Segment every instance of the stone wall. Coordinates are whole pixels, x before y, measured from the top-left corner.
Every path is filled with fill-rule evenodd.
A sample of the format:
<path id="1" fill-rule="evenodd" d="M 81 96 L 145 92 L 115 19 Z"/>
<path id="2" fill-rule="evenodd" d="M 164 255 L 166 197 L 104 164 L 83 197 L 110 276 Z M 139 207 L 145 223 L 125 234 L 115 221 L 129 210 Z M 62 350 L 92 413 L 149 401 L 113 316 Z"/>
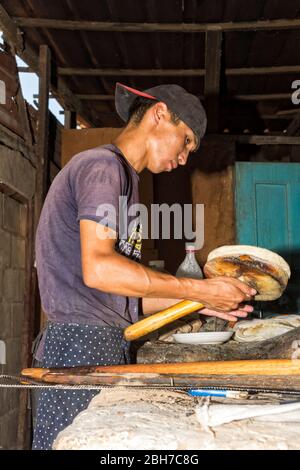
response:
<path id="1" fill-rule="evenodd" d="M 0 340 L 5 344 L 6 352 L 6 364 L 0 364 L 0 370 L 2 374 L 18 375 L 22 366 L 22 348 L 24 341 L 24 330 L 26 319 L 25 299 L 26 265 L 26 260 L 28 245 L 26 237 L 28 228 L 27 219 L 27 208 L 26 200 L 30 201 L 33 197 L 35 185 L 35 170 L 33 165 L 20 150 L 20 144 L 11 137 L 7 137 L 3 128 L 0 132 L 0 326 Z M 11 389 L 0 389 L 0 448 L 9 449 L 16 449 L 18 445 L 17 435 L 20 416 L 20 391 Z"/>

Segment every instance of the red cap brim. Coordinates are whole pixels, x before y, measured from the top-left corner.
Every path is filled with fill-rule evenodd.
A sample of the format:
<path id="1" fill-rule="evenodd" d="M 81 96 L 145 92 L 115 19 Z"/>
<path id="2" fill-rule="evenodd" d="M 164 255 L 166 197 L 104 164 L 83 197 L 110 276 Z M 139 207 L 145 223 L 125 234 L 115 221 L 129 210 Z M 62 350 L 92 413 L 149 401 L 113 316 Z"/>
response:
<path id="1" fill-rule="evenodd" d="M 157 100 L 157 98 L 149 94 L 117 82 L 115 90 L 115 105 L 117 112 L 123 121 L 127 122 L 129 118 L 129 111 L 132 104 L 136 97 L 141 97 L 153 100 Z"/>

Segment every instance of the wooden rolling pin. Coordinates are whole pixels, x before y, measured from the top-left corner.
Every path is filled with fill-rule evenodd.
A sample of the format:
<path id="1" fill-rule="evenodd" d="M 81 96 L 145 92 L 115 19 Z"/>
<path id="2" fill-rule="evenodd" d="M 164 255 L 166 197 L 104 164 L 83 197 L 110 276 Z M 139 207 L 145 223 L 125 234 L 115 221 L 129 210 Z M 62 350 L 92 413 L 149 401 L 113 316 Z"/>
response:
<path id="1" fill-rule="evenodd" d="M 155 314 L 145 318 L 134 324 L 128 327 L 124 331 L 124 337 L 127 341 L 131 341 L 148 334 L 160 328 L 169 322 L 174 321 L 189 314 L 204 308 L 203 304 L 197 302 L 186 300 L 184 300 L 170 307 Z"/>
<path id="2" fill-rule="evenodd" d="M 149 373 L 156 374 L 169 374 L 178 375 L 182 374 L 195 375 L 268 375 L 274 376 L 291 375 L 300 375 L 300 360 L 278 359 L 273 360 L 249 360 L 227 361 L 194 362 L 186 363 L 176 363 L 142 364 L 117 365 L 107 366 L 90 366 L 69 368 L 51 369 L 36 368 L 26 369 L 22 371 L 21 377 L 43 382 L 58 383 L 62 381 L 62 377 L 66 377 L 69 383 L 76 383 L 76 376 L 79 379 L 84 377 L 86 378 L 91 377 L 89 383 L 93 383 L 93 376 L 95 383 L 97 374 L 131 374 L 138 373 L 145 374 Z"/>

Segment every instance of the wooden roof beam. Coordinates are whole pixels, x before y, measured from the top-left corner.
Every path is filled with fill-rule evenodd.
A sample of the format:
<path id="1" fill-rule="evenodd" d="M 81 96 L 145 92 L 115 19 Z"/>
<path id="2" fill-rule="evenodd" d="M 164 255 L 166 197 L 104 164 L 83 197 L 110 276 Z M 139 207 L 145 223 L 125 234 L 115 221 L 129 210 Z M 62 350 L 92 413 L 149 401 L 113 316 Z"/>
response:
<path id="1" fill-rule="evenodd" d="M 49 95 L 51 71 L 51 53 L 49 47 L 46 45 L 41 45 L 39 51 L 39 100 L 38 119 L 37 148 L 37 180 L 36 189 L 37 203 L 35 209 L 35 220 L 38 221 L 42 206 L 50 185 L 50 169 L 49 146 Z"/>
<path id="2" fill-rule="evenodd" d="M 65 20 L 42 18 L 14 17 L 14 20 L 18 26 L 25 27 L 72 30 L 100 31 L 113 32 L 139 32 L 143 33 L 150 32 L 167 32 L 172 33 L 176 32 L 185 33 L 192 33 L 205 32 L 209 30 L 233 31 L 250 31 L 296 29 L 300 29 L 300 19 L 283 19 L 255 21 L 237 22 L 201 23 L 133 23 L 108 22 L 69 20 Z"/>
<path id="3" fill-rule="evenodd" d="M 276 93 L 272 94 L 254 94 L 225 96 L 225 98 L 230 98 L 242 101 L 268 101 L 287 100 L 291 99 L 291 93 Z M 114 95 L 92 94 L 76 94 L 77 98 L 81 100 L 102 101 L 114 101 L 115 97 Z M 205 99 L 204 95 L 199 95 L 199 99 Z M 296 113 L 298 110 L 291 110 L 291 113 Z"/>
<path id="4" fill-rule="evenodd" d="M 261 145 L 300 145 L 300 137 L 294 136 L 288 136 L 284 134 L 280 135 L 249 135 L 219 134 L 209 134 L 204 137 L 204 139 L 209 141 L 216 142 L 230 142 L 242 144 Z"/>
<path id="5" fill-rule="evenodd" d="M 271 94 L 250 94 L 242 95 L 244 94 L 238 95 L 233 95 L 232 98 L 242 101 L 268 101 L 287 100 L 291 100 L 291 97 L 292 93 L 273 93 Z"/>
<path id="6" fill-rule="evenodd" d="M 192 77 L 205 76 L 205 69 L 127 69 L 95 68 L 90 68 L 58 67 L 58 74 L 65 76 L 71 75 L 92 76 L 140 76 L 150 76 L 155 77 L 159 76 L 178 77 Z M 293 66 L 256 67 L 240 68 L 228 68 L 224 71 L 226 76 L 262 75 L 271 74 L 287 74 L 300 73 L 300 65 L 295 65 Z"/>

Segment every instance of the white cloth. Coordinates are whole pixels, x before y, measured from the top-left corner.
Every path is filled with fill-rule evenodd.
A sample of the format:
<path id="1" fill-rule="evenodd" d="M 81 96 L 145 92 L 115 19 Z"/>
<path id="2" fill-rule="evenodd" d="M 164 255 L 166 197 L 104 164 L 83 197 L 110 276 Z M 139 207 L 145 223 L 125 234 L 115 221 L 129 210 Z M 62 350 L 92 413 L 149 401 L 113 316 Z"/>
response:
<path id="1" fill-rule="evenodd" d="M 219 426 L 223 424 L 238 420 L 253 418 L 259 418 L 260 421 L 279 421 L 283 422 L 287 420 L 291 422 L 300 422 L 300 402 L 292 403 L 278 405 L 245 405 L 223 404 L 204 404 L 196 407 L 196 416 L 201 425 L 212 427 Z"/>
<path id="2" fill-rule="evenodd" d="M 281 315 L 267 319 L 266 319 L 243 321 L 238 322 L 233 328 L 235 332 L 233 339 L 238 342 L 244 342 L 261 341 L 277 336 L 281 335 L 295 328 L 300 327 L 300 315 Z"/>

